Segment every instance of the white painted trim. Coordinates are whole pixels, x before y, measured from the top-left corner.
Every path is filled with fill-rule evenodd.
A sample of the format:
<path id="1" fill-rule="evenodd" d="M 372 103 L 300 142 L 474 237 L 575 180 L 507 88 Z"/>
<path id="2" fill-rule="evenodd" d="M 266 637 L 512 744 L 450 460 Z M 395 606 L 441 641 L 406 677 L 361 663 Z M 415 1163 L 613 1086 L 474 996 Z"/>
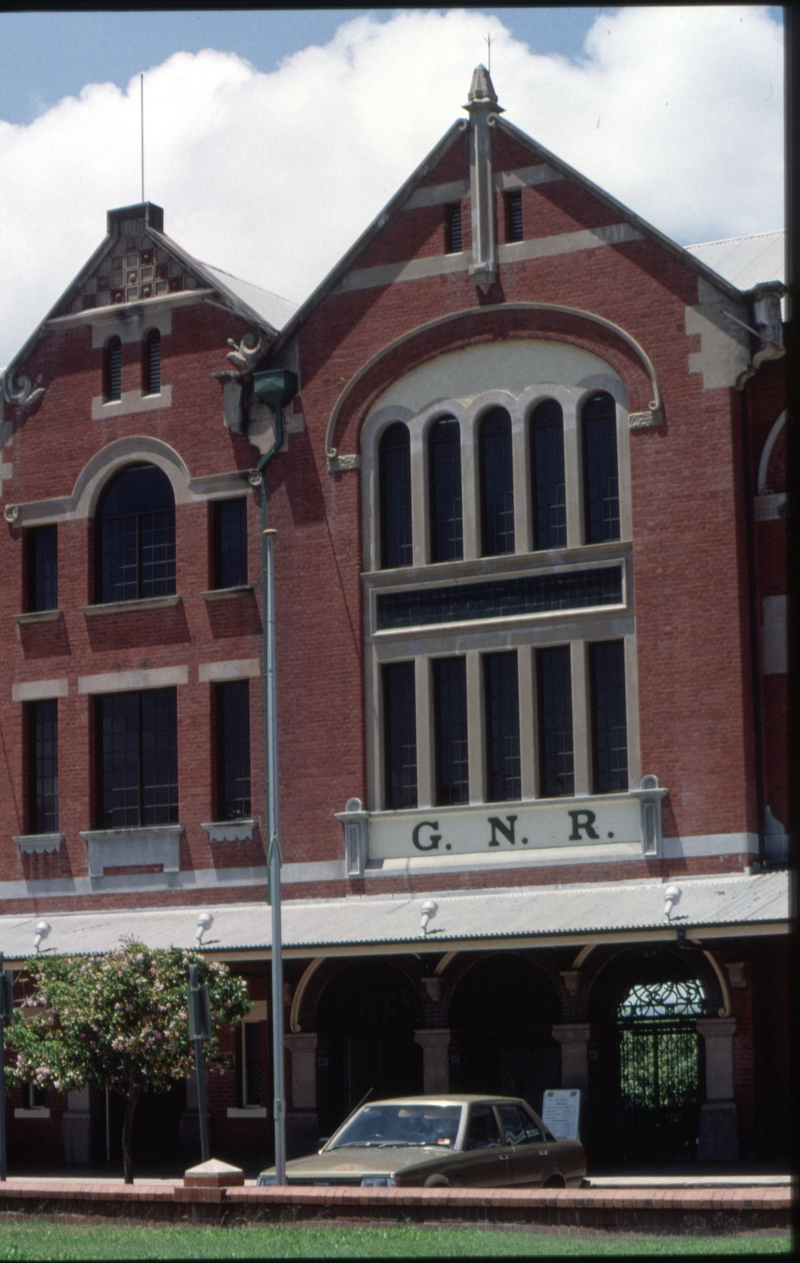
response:
<path id="1" fill-rule="evenodd" d="M 67 678 L 58 678 L 45 680 L 22 682 L 12 684 L 12 700 L 16 702 L 24 702 L 67 697 L 69 692 L 69 683 Z"/>
<path id="2" fill-rule="evenodd" d="M 78 694 L 101 694 L 134 691 L 182 685 L 188 684 L 188 665 L 170 667 L 105 673 L 78 677 Z"/>
<path id="3" fill-rule="evenodd" d="M 267 1111 L 265 1106 L 250 1106 L 248 1107 L 227 1107 L 227 1118 L 232 1119 L 251 1119 L 255 1120 L 267 1118 Z"/>
<path id="4" fill-rule="evenodd" d="M 47 1107 L 31 1108 L 31 1109 L 16 1107 L 14 1111 L 14 1119 L 37 1120 L 49 1120 L 50 1116 L 50 1109 Z"/>
<path id="5" fill-rule="evenodd" d="M 156 394 L 145 394 L 142 390 L 123 391 L 119 400 L 108 400 L 103 396 L 92 397 L 91 410 L 92 420 L 97 421 L 119 416 L 170 408 L 172 404 L 171 384 L 162 385 L 160 392 Z"/>
<path id="6" fill-rule="evenodd" d="M 211 289 L 197 289 L 190 291 L 185 291 L 171 295 L 158 296 L 155 300 L 137 300 L 131 303 L 117 304 L 87 310 L 58 317 L 52 317 L 45 322 L 43 328 L 57 330 L 85 325 L 108 324 L 111 311 L 117 314 L 118 319 L 132 318 L 137 319 L 140 314 L 150 319 L 149 310 L 142 304 L 151 302 L 160 309 L 165 307 L 174 308 L 198 305 L 216 292 Z"/>
<path id="7" fill-rule="evenodd" d="M 111 337 L 119 337 L 121 344 L 128 344 L 142 341 L 146 333 L 153 329 L 157 329 L 163 337 L 172 333 L 172 306 L 159 306 L 154 309 L 139 306 L 127 311 L 122 315 L 117 315 L 118 307 L 98 309 L 108 313 L 108 318 L 92 321 L 92 349 L 103 348 Z"/>
<path id="8" fill-rule="evenodd" d="M 758 834 L 750 832 L 742 833 L 720 834 L 663 838 L 662 858 L 690 858 L 694 856 L 706 856 L 740 854 L 758 854 Z"/>
<path id="9" fill-rule="evenodd" d="M 0 882 L 0 905 L 7 900 L 89 895 L 99 893 L 138 893 L 149 895 L 166 890 L 198 889 L 211 890 L 228 887 L 264 887 L 267 879 L 267 866 L 255 867 L 243 866 L 239 868 L 218 869 L 184 870 L 166 875 L 162 873 L 122 875 L 108 875 L 96 878 L 82 877 Z M 282 865 L 282 878 L 283 882 L 295 880 L 285 872 L 293 865 Z M 344 861 L 339 864 L 341 880 L 345 878 Z M 321 880 L 315 874 L 304 878 L 309 881 Z"/>
<path id="10" fill-rule="evenodd" d="M 198 670 L 199 682 L 219 682 L 259 677 L 261 673 L 261 664 L 259 658 L 253 658 L 242 660 L 236 660 L 199 664 Z"/>

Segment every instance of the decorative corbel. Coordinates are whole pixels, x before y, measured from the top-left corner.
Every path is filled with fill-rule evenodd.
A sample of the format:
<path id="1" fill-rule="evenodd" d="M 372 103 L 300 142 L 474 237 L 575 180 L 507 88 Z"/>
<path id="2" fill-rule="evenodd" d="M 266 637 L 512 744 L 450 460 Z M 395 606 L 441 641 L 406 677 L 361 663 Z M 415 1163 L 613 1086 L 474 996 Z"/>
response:
<path id="1" fill-rule="evenodd" d="M 346 871 L 348 877 L 362 877 L 366 865 L 368 846 L 368 829 L 369 813 L 363 809 L 361 799 L 353 798 L 347 801 L 344 812 L 334 814 L 344 827 Z"/>
<path id="2" fill-rule="evenodd" d="M 326 453 L 327 461 L 327 473 L 344 472 L 352 471 L 360 468 L 362 463 L 361 456 L 357 454 L 351 454 L 339 455 L 337 448 L 332 448 Z"/>
<path id="3" fill-rule="evenodd" d="M 10 405 L 22 408 L 31 407 L 45 392 L 45 387 L 37 385 L 41 380 L 41 374 L 37 379 L 35 388 L 27 376 L 21 376 L 17 379 L 18 384 L 15 390 L 10 374 L 6 373 L 2 379 L 2 399 Z"/>
<path id="4" fill-rule="evenodd" d="M 231 337 L 227 341 L 227 345 L 233 349 L 227 354 L 227 358 L 242 369 L 252 369 L 266 349 L 266 342 L 263 334 L 257 335 L 248 331 L 238 344 Z"/>
<path id="5" fill-rule="evenodd" d="M 662 800 L 668 793 L 667 789 L 659 786 L 658 777 L 654 775 L 647 775 L 642 778 L 640 788 L 629 790 L 631 796 L 639 799 L 641 812 L 641 838 L 643 855 L 650 857 L 657 857 L 661 854 L 662 842 Z"/>
<path id="6" fill-rule="evenodd" d="M 223 405 L 224 423 L 235 435 L 244 433 L 242 399 L 243 387 L 240 375 L 232 371 L 221 371 L 211 375 L 220 382 L 223 393 Z"/>

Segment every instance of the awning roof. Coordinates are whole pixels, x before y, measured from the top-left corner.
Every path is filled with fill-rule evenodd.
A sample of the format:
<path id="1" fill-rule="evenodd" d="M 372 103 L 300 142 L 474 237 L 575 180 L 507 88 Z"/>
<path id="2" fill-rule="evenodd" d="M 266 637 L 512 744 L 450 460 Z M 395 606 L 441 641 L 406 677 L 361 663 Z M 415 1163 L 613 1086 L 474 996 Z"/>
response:
<path id="1" fill-rule="evenodd" d="M 286 900 L 283 905 L 283 952 L 294 957 L 369 952 L 466 950 L 471 946 L 535 945 L 675 937 L 676 927 L 683 926 L 688 937 L 727 937 L 742 934 L 786 932 L 789 918 L 788 873 L 777 872 L 764 874 L 660 880 L 450 893 L 352 897 L 323 900 Z M 152 947 L 196 947 L 197 917 L 202 906 L 45 913 L 51 931 L 41 946 L 50 952 L 83 954 L 115 949 L 123 937 L 134 936 Z M 217 957 L 264 958 L 270 948 L 270 909 L 262 903 L 210 905 L 214 919 L 202 947 Z M 44 917 L 42 913 L 0 917 L 0 942 L 7 961 L 19 961 L 32 953 L 35 925 Z M 663 910 L 667 885 L 675 885 L 682 891 L 668 921 Z M 421 925 L 422 905 L 431 897 L 439 905 L 424 934 Z"/>

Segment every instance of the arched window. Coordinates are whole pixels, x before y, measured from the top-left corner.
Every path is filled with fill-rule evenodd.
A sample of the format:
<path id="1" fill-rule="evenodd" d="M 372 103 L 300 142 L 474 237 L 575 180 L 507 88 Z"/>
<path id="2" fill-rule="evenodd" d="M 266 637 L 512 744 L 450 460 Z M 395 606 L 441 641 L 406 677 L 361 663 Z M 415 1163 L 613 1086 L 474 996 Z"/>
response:
<path id="1" fill-rule="evenodd" d="M 480 465 L 482 556 L 490 556 L 513 553 L 515 546 L 511 415 L 503 408 L 493 408 L 483 418 L 480 425 Z"/>
<path id="2" fill-rule="evenodd" d="M 114 336 L 106 343 L 104 370 L 104 395 L 107 400 L 119 400 L 121 396 L 121 383 L 122 353 L 120 337 Z"/>
<path id="3" fill-rule="evenodd" d="M 143 392 L 148 395 L 161 393 L 161 336 L 158 329 L 152 329 L 148 333 L 144 342 L 143 371 Z"/>
<path id="4" fill-rule="evenodd" d="M 563 436 L 563 416 L 561 407 L 557 401 L 548 398 L 533 410 L 530 421 L 530 439 L 532 510 L 534 529 L 534 549 L 565 548 L 567 541 L 566 516 L 566 489 Z"/>
<path id="5" fill-rule="evenodd" d="M 381 558 L 381 568 L 392 568 L 411 565 L 413 557 L 410 458 L 410 438 L 407 426 L 400 421 L 387 428 L 381 440 L 380 448 Z"/>
<path id="6" fill-rule="evenodd" d="M 173 491 L 169 480 L 161 470 L 150 464 L 129 465 L 110 483 L 100 502 L 96 518 L 97 603 L 119 602 L 175 594 L 175 520 Z"/>
<path id="7" fill-rule="evenodd" d="M 460 433 L 459 423 L 453 417 L 445 417 L 436 421 L 431 428 L 429 439 L 429 476 L 431 515 L 431 561 L 438 562 L 461 559 L 463 555 L 463 532 Z"/>
<path id="8" fill-rule="evenodd" d="M 585 514 L 585 538 L 587 543 L 620 539 L 620 515 L 616 425 L 616 408 L 613 398 L 605 392 L 598 392 L 589 397 L 582 409 L 582 432 Z"/>

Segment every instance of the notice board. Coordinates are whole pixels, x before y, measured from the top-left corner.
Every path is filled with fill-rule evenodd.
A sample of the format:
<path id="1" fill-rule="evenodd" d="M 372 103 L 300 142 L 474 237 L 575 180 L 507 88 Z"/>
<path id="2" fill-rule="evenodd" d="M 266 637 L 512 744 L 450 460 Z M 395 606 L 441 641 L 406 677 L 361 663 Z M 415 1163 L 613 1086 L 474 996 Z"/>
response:
<path id="1" fill-rule="evenodd" d="M 546 1090 L 543 1098 L 542 1119 L 545 1125 L 556 1139 L 566 1138 L 578 1140 L 580 1097 L 580 1089 Z"/>

